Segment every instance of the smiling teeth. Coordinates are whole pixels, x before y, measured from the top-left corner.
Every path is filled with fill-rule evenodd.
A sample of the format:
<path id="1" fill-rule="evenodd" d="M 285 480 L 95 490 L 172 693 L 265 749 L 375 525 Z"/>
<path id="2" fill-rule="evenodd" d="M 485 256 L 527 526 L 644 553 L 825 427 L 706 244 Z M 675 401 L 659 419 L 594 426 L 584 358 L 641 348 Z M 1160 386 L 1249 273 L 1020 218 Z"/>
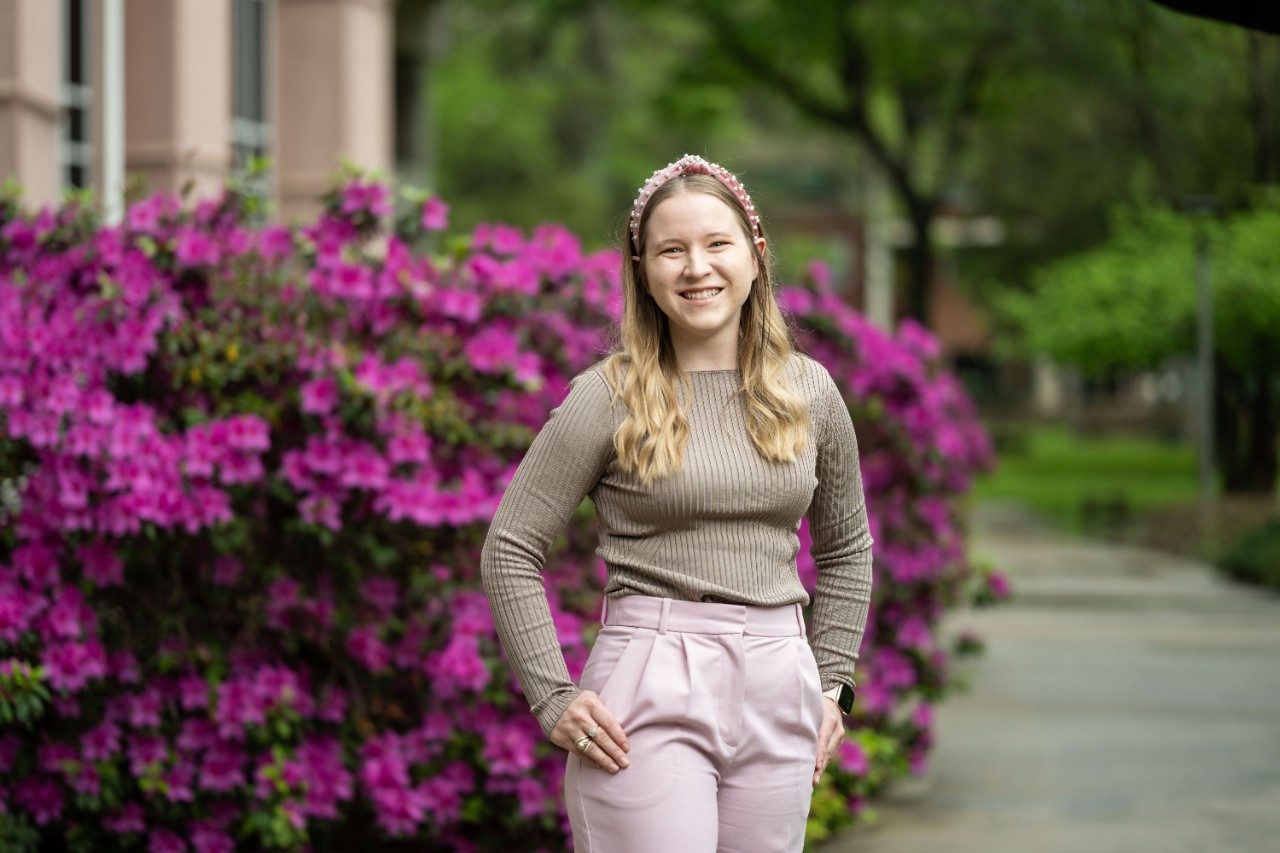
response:
<path id="1" fill-rule="evenodd" d="M 707 298 L 718 293 L 722 289 L 710 289 L 703 291 L 683 293 L 681 297 L 692 300 Z"/>

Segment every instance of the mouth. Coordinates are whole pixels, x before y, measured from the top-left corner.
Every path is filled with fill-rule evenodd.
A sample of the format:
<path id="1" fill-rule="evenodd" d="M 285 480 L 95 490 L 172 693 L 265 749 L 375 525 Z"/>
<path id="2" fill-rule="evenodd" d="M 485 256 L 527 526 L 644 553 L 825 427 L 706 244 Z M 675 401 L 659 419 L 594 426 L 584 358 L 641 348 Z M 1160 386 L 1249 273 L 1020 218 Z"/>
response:
<path id="1" fill-rule="evenodd" d="M 692 290 L 683 292 L 679 295 L 686 301 L 694 302 L 696 304 L 704 304 L 713 300 L 724 288 L 707 288 L 700 290 Z"/>

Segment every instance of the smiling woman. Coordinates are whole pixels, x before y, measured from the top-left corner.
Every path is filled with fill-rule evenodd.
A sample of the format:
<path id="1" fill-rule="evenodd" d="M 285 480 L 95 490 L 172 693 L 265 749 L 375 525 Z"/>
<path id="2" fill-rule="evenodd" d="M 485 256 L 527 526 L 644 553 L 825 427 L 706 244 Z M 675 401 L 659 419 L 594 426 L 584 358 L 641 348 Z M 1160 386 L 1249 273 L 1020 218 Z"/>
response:
<path id="1" fill-rule="evenodd" d="M 688 156 L 653 174 L 633 205 L 622 263 L 623 309 L 619 350 L 572 379 L 569 394 L 536 436 L 497 509 L 481 554 L 481 574 L 500 638 L 547 738 L 568 752 L 564 788 L 575 848 L 585 851 L 801 851 L 813 787 L 844 735 L 841 713 L 851 710 L 854 671 L 871 595 L 871 538 L 851 416 L 827 368 L 797 351 L 775 295 L 763 224 L 744 188 L 729 172 L 698 157 Z M 568 677 L 540 575 L 551 542 L 587 495 L 595 502 L 602 532 L 599 553 L 608 568 L 600 636 L 577 686 Z M 806 514 L 818 576 L 811 631 L 802 612 L 810 598 L 797 573 L 798 529 Z"/>
<path id="2" fill-rule="evenodd" d="M 766 252 L 765 237 L 747 238 L 732 209 L 718 197 L 685 188 L 655 205 L 647 222 L 651 245 L 640 259 L 645 289 L 668 319 L 669 334 L 682 370 L 736 369 L 742 310 L 759 272 L 759 260 Z"/>

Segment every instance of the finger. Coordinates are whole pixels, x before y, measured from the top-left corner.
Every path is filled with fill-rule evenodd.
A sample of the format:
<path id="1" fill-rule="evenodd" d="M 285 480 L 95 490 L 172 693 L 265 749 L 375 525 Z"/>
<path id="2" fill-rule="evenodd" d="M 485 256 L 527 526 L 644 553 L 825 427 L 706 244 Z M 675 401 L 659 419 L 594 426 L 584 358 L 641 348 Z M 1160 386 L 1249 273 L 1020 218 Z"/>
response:
<path id="1" fill-rule="evenodd" d="M 625 767 L 629 765 L 629 758 L 619 744 L 612 739 L 606 730 L 602 728 L 598 732 L 588 751 L 589 756 L 608 769 L 614 769 L 618 767 Z"/>
<path id="2" fill-rule="evenodd" d="M 615 738 L 615 734 L 626 738 L 615 718 L 597 697 L 592 697 L 586 704 L 583 714 L 585 720 L 581 724 L 583 733 L 595 730 L 595 736 L 583 754 L 604 768 L 614 772 L 629 765 L 629 761 L 622 746 Z"/>
<path id="3" fill-rule="evenodd" d="M 820 767 L 823 760 L 829 749 L 832 727 L 829 717 L 825 717 L 820 727 L 818 738 L 817 762 L 815 766 Z"/>
<path id="4" fill-rule="evenodd" d="M 625 741 L 625 735 L 614 717 L 603 704 L 597 699 L 589 705 L 588 712 L 591 718 L 585 730 L 598 729 L 593 742 L 600 749 L 591 751 L 593 756 L 599 756 L 598 761 L 602 766 L 608 767 L 613 764 L 623 767 L 630 765 L 621 741 L 617 739 L 620 735 Z"/>
<path id="5" fill-rule="evenodd" d="M 833 731 L 828 743 L 827 756 L 833 755 L 838 749 L 844 738 L 844 731 L 842 727 L 837 727 Z"/>
<path id="6" fill-rule="evenodd" d="M 600 742 L 603 738 L 598 736 L 596 741 L 590 742 L 585 750 L 580 753 L 611 773 L 618 773 L 623 767 L 605 752 Z"/>
<path id="7" fill-rule="evenodd" d="M 625 752 L 630 750 L 630 745 L 625 732 L 616 718 L 602 702 L 598 700 L 592 710 L 593 718 Z"/>

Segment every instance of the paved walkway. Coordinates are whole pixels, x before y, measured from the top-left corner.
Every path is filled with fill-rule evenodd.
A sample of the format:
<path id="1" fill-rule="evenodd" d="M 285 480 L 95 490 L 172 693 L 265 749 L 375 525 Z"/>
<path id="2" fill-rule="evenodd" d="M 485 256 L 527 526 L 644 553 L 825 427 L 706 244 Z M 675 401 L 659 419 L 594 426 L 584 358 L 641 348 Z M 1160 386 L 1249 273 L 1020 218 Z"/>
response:
<path id="1" fill-rule="evenodd" d="M 941 627 L 946 637 L 969 625 L 987 639 L 987 653 L 958 666 L 972 686 L 966 694 L 954 693 L 936 709 L 937 742 L 925 777 L 905 780 L 873 805 L 881 820 L 815 847 L 818 853 L 987 853 L 1060 851 L 1194 853 L 1229 851 L 1280 851 L 1280 597 L 1224 580 L 1203 564 L 1150 551 L 1058 536 L 1011 507 L 982 506 L 975 517 L 972 554 L 990 558 L 1010 575 L 1015 597 L 994 609 L 950 613 Z"/>

